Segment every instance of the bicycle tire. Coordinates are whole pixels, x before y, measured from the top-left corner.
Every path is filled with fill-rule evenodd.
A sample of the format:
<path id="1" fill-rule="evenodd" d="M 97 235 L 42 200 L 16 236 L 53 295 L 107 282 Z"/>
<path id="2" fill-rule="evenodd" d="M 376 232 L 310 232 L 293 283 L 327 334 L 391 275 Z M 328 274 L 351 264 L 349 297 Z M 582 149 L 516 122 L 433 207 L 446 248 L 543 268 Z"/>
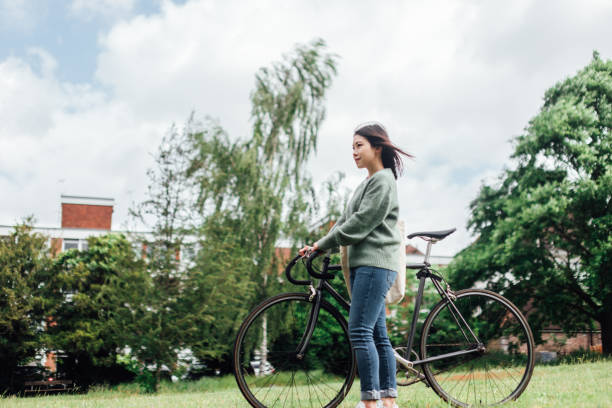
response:
<path id="1" fill-rule="evenodd" d="M 456 298 L 453 302 L 484 347 L 478 352 L 436 361 L 424 364 L 423 371 L 429 383 L 436 393 L 449 404 L 459 407 L 498 405 L 518 398 L 528 385 L 534 368 L 534 339 L 530 328 L 526 319 L 517 307 L 504 297 L 491 291 L 479 289 L 467 289 L 455 292 Z M 449 301 L 445 299 L 437 304 L 428 315 L 423 326 L 421 340 L 421 359 L 466 349 L 479 347 Z"/>
<path id="2" fill-rule="evenodd" d="M 351 388 L 356 372 L 356 359 L 350 343 L 347 323 L 342 314 L 327 301 L 322 300 L 318 319 L 308 348 L 302 360 L 297 358 L 295 351 L 302 338 L 310 311 L 314 303 L 310 302 L 308 295 L 303 293 L 284 293 L 267 299 L 253 309 L 241 325 L 233 347 L 233 370 L 239 389 L 250 405 L 257 408 L 311 406 L 331 408 L 340 404 Z M 265 343 L 263 339 L 264 325 L 267 334 Z M 266 357 L 262 358 L 264 347 L 267 351 Z M 256 361 L 259 350 L 259 362 Z"/>

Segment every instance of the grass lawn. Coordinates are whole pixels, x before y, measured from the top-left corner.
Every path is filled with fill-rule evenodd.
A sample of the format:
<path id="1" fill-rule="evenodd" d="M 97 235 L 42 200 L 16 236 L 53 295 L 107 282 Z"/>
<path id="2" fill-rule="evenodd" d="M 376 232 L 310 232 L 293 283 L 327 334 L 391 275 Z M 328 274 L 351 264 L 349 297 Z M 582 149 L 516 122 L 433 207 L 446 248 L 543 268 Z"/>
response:
<path id="1" fill-rule="evenodd" d="M 17 398 L 13 397 L 0 399 L 0 407 L 15 408 L 33 408 L 54 407 L 113 408 L 117 407 L 136 408 L 167 407 L 172 408 L 195 407 L 248 407 L 236 386 L 233 377 L 228 376 L 221 378 L 206 378 L 198 382 L 170 384 L 164 384 L 157 395 L 141 395 L 133 384 L 119 386 L 112 389 L 97 388 L 84 395 L 63 395 L 39 397 Z M 612 360 L 591 363 L 551 366 L 536 366 L 530 384 L 518 401 L 505 405 L 511 407 L 612 407 Z M 433 391 L 421 384 L 408 387 L 400 387 L 398 403 L 399 407 L 446 407 Z M 356 380 L 347 399 L 340 405 L 345 408 L 352 408 L 357 404 L 359 397 L 359 382 Z"/>

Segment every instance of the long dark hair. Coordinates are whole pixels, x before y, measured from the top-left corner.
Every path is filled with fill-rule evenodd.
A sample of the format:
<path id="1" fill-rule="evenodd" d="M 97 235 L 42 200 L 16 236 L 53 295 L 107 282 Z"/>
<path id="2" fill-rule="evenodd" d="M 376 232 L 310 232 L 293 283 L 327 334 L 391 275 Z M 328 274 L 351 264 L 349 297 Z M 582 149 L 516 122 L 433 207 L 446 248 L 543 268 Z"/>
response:
<path id="1" fill-rule="evenodd" d="M 382 147 L 381 157 L 384 168 L 391 168 L 396 180 L 403 172 L 404 166 L 400 154 L 410 158 L 414 158 L 414 156 L 393 145 L 386 131 L 382 124 L 375 122 L 368 122 L 368 123 L 360 125 L 355 129 L 354 133 L 367 139 L 370 144 L 373 148 L 380 146 Z"/>

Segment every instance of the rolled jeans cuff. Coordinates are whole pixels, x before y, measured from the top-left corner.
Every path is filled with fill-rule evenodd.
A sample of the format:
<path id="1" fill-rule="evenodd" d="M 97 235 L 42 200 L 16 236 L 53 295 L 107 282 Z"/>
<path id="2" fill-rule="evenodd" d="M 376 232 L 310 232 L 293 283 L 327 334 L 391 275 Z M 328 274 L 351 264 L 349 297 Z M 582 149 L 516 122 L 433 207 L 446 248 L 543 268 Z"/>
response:
<path id="1" fill-rule="evenodd" d="M 380 397 L 383 398 L 397 398 L 398 394 L 397 390 L 392 388 L 388 388 L 390 389 L 381 390 L 380 393 Z"/>
<path id="2" fill-rule="evenodd" d="M 361 400 L 365 401 L 366 400 L 379 400 L 381 397 L 381 392 L 377 390 L 372 390 L 370 391 L 361 391 Z"/>

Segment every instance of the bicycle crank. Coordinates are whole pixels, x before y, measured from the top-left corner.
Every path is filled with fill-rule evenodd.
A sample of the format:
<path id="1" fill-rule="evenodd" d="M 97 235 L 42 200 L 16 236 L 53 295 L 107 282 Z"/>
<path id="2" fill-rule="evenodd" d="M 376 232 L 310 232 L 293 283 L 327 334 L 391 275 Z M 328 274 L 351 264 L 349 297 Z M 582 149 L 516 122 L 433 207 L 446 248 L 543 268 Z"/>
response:
<path id="1" fill-rule="evenodd" d="M 413 363 L 410 361 L 404 358 L 400 355 L 398 354 L 396 350 L 394 350 L 394 354 L 396 359 L 403 367 L 407 369 L 414 370 L 413 367 Z"/>

